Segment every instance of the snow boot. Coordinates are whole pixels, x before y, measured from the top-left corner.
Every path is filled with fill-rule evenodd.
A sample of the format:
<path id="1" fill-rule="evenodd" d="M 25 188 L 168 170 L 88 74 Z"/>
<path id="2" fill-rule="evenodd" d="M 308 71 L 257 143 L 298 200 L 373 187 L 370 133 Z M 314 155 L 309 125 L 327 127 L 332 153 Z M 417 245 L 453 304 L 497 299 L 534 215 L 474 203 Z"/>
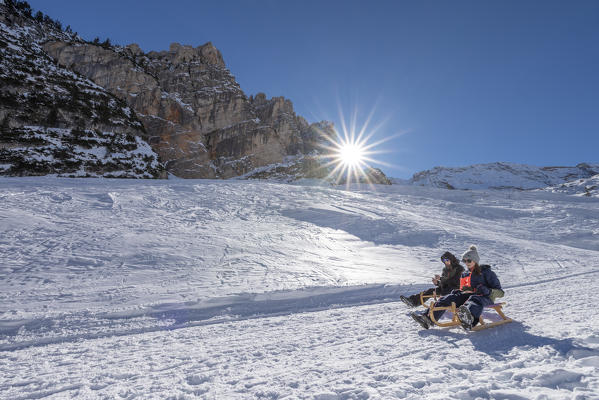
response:
<path id="1" fill-rule="evenodd" d="M 432 325 L 434 325 L 431 319 L 426 314 L 412 313 L 409 315 L 419 324 L 425 329 L 429 329 Z"/>
<path id="2" fill-rule="evenodd" d="M 473 326 L 474 318 L 469 310 L 464 304 L 457 309 L 457 315 L 463 329 L 467 330 L 467 331 L 471 330 Z"/>
<path id="3" fill-rule="evenodd" d="M 418 306 L 418 304 L 415 304 L 411 298 L 406 297 L 402 295 L 401 294 L 400 298 L 407 306 L 412 308 Z"/>

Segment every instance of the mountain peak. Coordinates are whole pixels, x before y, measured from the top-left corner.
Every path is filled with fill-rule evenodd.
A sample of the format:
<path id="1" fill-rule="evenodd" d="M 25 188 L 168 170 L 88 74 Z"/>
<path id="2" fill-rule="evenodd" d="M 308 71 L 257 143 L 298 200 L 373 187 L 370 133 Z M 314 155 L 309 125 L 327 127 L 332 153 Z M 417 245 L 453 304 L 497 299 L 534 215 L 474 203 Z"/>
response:
<path id="1" fill-rule="evenodd" d="M 173 64 L 178 65 L 190 62 L 200 62 L 204 64 L 217 66 L 222 68 L 226 67 L 224 61 L 220 52 L 211 42 L 195 47 L 174 42 L 170 44 L 168 52 L 150 52 L 160 57 L 168 57 Z"/>

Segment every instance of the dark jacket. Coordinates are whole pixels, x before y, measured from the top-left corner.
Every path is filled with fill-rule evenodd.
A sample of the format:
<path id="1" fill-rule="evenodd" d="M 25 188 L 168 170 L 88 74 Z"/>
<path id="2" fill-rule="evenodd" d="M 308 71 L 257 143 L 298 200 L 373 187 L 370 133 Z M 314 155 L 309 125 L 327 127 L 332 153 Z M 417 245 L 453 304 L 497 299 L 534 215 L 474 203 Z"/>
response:
<path id="1" fill-rule="evenodd" d="M 481 274 L 472 274 L 472 276 L 470 271 L 466 271 L 461 277 L 466 277 L 470 275 L 470 286 L 475 289 L 475 294 L 488 297 L 491 293 L 491 289 L 501 289 L 501 285 L 499 280 L 497 276 L 491 269 L 490 265 L 481 265 Z"/>
<path id="2" fill-rule="evenodd" d="M 460 277 L 464 271 L 464 267 L 459 264 L 455 265 L 453 263 L 450 267 L 444 266 L 441 277 L 439 280 L 437 285 L 442 295 L 448 294 L 455 289 L 459 289 L 460 285 Z"/>

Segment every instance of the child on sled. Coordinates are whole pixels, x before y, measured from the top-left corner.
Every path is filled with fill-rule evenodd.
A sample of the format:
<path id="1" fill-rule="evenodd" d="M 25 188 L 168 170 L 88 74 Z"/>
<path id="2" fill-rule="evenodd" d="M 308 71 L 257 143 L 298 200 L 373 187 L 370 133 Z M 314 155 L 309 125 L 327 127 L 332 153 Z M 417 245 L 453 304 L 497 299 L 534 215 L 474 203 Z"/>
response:
<path id="1" fill-rule="evenodd" d="M 464 269 L 455 256 L 448 251 L 441 256 L 441 260 L 445 266 L 444 267 L 441 276 L 435 275 L 432 279 L 433 284 L 437 286 L 433 288 L 427 289 L 426 291 L 406 297 L 402 295 L 400 297 L 403 302 L 410 307 L 416 307 L 421 305 L 421 296 L 430 296 L 434 294 L 438 296 L 446 295 L 452 292 L 452 290 L 459 288 L 460 281 L 460 277 Z"/>
<path id="2" fill-rule="evenodd" d="M 480 260 L 476 246 L 471 245 L 467 251 L 462 255 L 462 260 L 468 268 L 468 271 L 463 274 L 460 281 L 460 289 L 453 290 L 449 295 L 444 296 L 435 303 L 433 307 L 445 307 L 454 303 L 457 307 L 457 316 L 462 327 L 467 330 L 470 330 L 478 323 L 484 307 L 493 304 L 493 296 L 498 293 L 500 298 L 503 294 L 499 280 L 495 274 L 488 265 L 479 265 Z M 423 313 L 411 313 L 413 319 L 426 329 L 434 325 L 427 311 Z M 433 315 L 437 322 L 446 310 L 433 310 Z"/>

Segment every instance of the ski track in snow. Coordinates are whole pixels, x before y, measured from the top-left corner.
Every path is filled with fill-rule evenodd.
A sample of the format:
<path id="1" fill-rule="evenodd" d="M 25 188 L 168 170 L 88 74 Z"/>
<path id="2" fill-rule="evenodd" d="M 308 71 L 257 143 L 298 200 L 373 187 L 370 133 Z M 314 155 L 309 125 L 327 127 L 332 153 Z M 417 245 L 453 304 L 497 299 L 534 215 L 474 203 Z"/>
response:
<path id="1" fill-rule="evenodd" d="M 544 192 L 485 191 L 457 191 L 396 185 L 369 190 L 237 181 L 58 179 L 60 178 L 0 178 L 0 399 L 66 398 L 191 398 L 422 399 L 599 399 L 599 322 L 592 304 L 599 275 L 599 199 Z M 506 290 L 506 314 L 517 322 L 471 334 L 457 328 L 422 330 L 415 326 L 399 297 L 429 287 L 430 277 L 441 270 L 440 255 L 447 249 L 459 256 L 471 242 L 478 245 L 482 262 L 492 264 Z"/>

